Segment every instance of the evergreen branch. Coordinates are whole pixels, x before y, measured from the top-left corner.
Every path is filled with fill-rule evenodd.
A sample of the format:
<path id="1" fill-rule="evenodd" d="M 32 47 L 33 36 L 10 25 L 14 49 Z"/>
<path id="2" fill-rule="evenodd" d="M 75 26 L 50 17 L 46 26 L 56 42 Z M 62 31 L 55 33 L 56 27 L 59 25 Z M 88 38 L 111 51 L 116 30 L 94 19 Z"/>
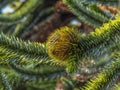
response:
<path id="1" fill-rule="evenodd" d="M 67 90 L 73 89 L 71 90 L 73 90 L 75 86 L 73 83 L 73 80 L 72 80 L 68 78 L 61 77 L 61 80 L 64 85 L 64 89 Z"/>
<path id="2" fill-rule="evenodd" d="M 41 56 L 39 55 L 44 56 L 42 55 L 46 56 L 47 54 L 45 48 L 46 47 L 42 44 L 34 42 L 30 42 L 30 41 L 25 42 L 20 39 L 16 38 L 13 36 L 7 36 L 2 33 L 0 35 L 0 45 L 10 49 L 14 51 L 15 50 L 19 52 L 24 54 L 25 55 L 26 54 L 37 55 Z"/>
<path id="3" fill-rule="evenodd" d="M 118 18 L 115 19 L 117 20 L 112 20 L 105 24 L 101 27 L 96 29 L 95 32 L 91 32 L 88 36 L 86 35 L 81 38 L 80 39 L 81 43 L 80 41 L 79 46 L 80 50 L 83 50 L 79 53 L 81 53 L 80 56 L 86 52 L 92 49 L 94 50 L 95 47 L 101 47 L 103 50 L 104 46 L 106 49 L 106 47 L 110 48 L 107 46 L 112 46 L 113 44 L 117 44 L 119 42 L 120 38 L 119 35 L 120 37 L 120 28 L 119 30 L 120 24 L 120 19 Z"/>
<path id="4" fill-rule="evenodd" d="M 105 24 L 101 27 L 96 29 L 95 32 L 90 33 L 87 37 L 86 35 L 81 38 L 80 41 L 79 46 L 80 50 L 79 55 L 80 57 L 84 57 L 86 54 L 87 58 L 88 56 L 93 58 L 94 57 L 95 59 L 101 56 L 106 53 L 110 54 L 108 53 L 112 52 L 110 51 L 112 46 L 113 50 L 112 48 L 113 51 L 117 49 L 118 51 L 119 49 L 117 48 L 120 48 L 118 42 L 119 44 L 120 38 L 119 36 L 120 32 L 120 28 L 119 30 L 120 24 L 119 18 L 116 18 L 116 20 L 109 21 L 109 22 Z M 83 53 L 82 51 L 83 49 Z"/>
<path id="5" fill-rule="evenodd" d="M 78 17 L 81 21 L 86 23 L 94 27 L 94 28 L 98 27 L 103 24 L 103 23 L 108 21 L 109 19 L 103 15 L 101 15 L 101 14 L 89 9 L 89 8 L 86 7 L 82 5 L 82 3 L 77 0 L 63 0 L 68 6 L 74 14 L 78 16 Z"/>
<path id="6" fill-rule="evenodd" d="M 8 83 L 9 82 L 11 87 L 12 87 L 12 90 L 18 90 L 19 88 L 20 90 L 24 90 L 22 88 L 25 86 L 25 82 L 26 80 L 20 77 L 20 75 L 18 75 L 17 73 L 13 72 L 13 70 L 10 69 L 9 67 L 5 67 L 5 66 L 0 66 L 0 70 L 4 71 L 6 73 L 5 77 Z M 2 87 L 0 86 L 0 90 L 7 90 L 7 89 L 1 89 Z M 1 84 L 0 84 L 1 85 Z M 22 87 L 21 87 L 22 86 Z"/>
<path id="7" fill-rule="evenodd" d="M 54 78 L 60 75 L 66 75 L 64 68 L 62 68 L 55 66 L 57 67 L 51 66 L 43 66 L 39 67 L 39 70 L 35 69 L 31 70 L 33 69 L 28 69 L 28 70 L 22 67 L 20 67 L 20 66 L 13 63 L 9 63 L 9 66 L 15 71 L 19 74 L 21 74 L 24 78 L 24 76 L 30 78 Z"/>
<path id="8" fill-rule="evenodd" d="M 8 21 L 6 22 L 10 21 L 8 22 L 16 21 L 22 18 L 26 15 L 30 13 L 35 10 L 35 9 L 38 5 L 42 4 L 43 1 L 41 0 L 42 1 L 38 0 L 33 0 L 35 1 L 31 0 L 28 0 L 20 9 L 12 14 L 3 14 L 5 15 L 1 14 L 0 17 L 0 21 Z"/>
<path id="9" fill-rule="evenodd" d="M 56 79 L 50 79 L 52 80 L 46 79 L 47 80 L 42 81 L 44 80 L 40 80 L 36 82 L 37 81 L 33 81 L 27 82 L 26 86 L 27 84 L 28 90 L 29 88 L 33 90 L 39 89 L 37 90 L 47 90 L 49 87 L 49 90 L 54 90 L 55 89 Z"/>
<path id="10" fill-rule="evenodd" d="M 108 66 L 110 67 L 106 67 L 103 71 L 102 73 L 98 74 L 98 76 L 94 79 L 90 80 L 86 85 L 80 88 L 80 90 L 99 90 L 105 88 L 105 86 L 106 86 L 108 82 L 110 82 L 115 75 L 119 72 L 120 68 L 120 52 L 116 52 L 118 53 L 113 53 L 113 56 L 112 54 L 111 59 L 113 59 L 113 62 Z"/>
<path id="11" fill-rule="evenodd" d="M 28 64 L 32 63 L 45 64 L 54 65 L 48 56 L 44 45 L 39 43 L 34 43 L 27 41 L 29 42 L 23 42 L 23 41 L 19 39 L 14 37 L 14 36 L 9 37 L 5 35 L 2 33 L 0 36 L 0 54 L 1 52 L 0 59 L 1 59 L 0 63 L 3 64 L 7 64 L 6 60 L 9 59 L 14 59 L 10 61 L 12 61 L 16 58 L 19 58 L 20 60 L 20 61 L 18 60 L 19 63 Z"/>
<path id="12" fill-rule="evenodd" d="M 29 65 L 34 63 L 34 65 L 52 65 L 50 66 L 54 65 L 53 66 L 58 64 L 54 62 L 47 56 L 33 55 L 26 53 L 28 54 L 26 54 L 19 52 L 15 51 L 17 50 L 12 50 L 8 47 L 2 46 L 0 46 L 0 64 L 3 65 L 9 63 L 7 61 L 11 62 L 14 61 L 15 61 L 20 64 L 27 65 L 28 64 Z M 20 59 L 18 60 L 13 60 L 15 59 Z"/>
<path id="13" fill-rule="evenodd" d="M 21 34 L 22 30 L 23 32 L 25 28 L 30 24 L 32 20 L 28 18 L 31 18 L 33 16 L 29 15 L 26 17 L 26 21 L 22 21 L 19 23 L 17 25 L 13 33 L 11 33 L 15 36 L 18 36 L 20 32 Z"/>
<path id="14" fill-rule="evenodd" d="M 102 10 L 95 4 L 92 4 L 88 5 L 88 8 L 96 12 L 97 13 L 98 13 L 104 16 L 105 17 L 113 19 L 116 17 L 112 17 L 114 16 L 109 12 L 105 12 L 107 11 Z"/>
<path id="15" fill-rule="evenodd" d="M 110 5 L 117 6 L 118 4 L 118 0 L 93 0 L 95 1 L 88 0 L 85 0 L 81 1 L 82 3 L 89 4 L 93 4 L 93 3 L 95 4 L 100 3 L 98 4 Z"/>
<path id="16" fill-rule="evenodd" d="M 108 21 L 109 19 L 106 17 L 100 14 L 95 12 L 96 11 L 91 10 L 88 8 L 86 8 L 86 11 L 84 13 L 86 12 L 87 15 L 91 15 L 89 16 L 94 19 L 100 21 L 98 22 L 104 23 Z M 82 7 L 85 7 L 77 0 L 74 0 L 74 5 L 75 3 L 77 7 L 81 8 L 81 10 L 83 10 L 84 12 L 84 8 L 82 9 Z M 105 20 L 100 20 L 103 19 Z"/>
<path id="17" fill-rule="evenodd" d="M 0 46 L 0 57 L 1 61 L 0 62 L 1 64 L 5 64 L 6 63 L 7 65 L 7 61 L 5 60 L 11 61 L 16 61 L 16 60 L 13 59 L 17 58 L 16 59 L 18 58 L 19 59 L 21 60 L 17 60 L 18 64 L 19 63 L 24 64 L 22 65 L 26 64 L 24 65 L 29 64 L 35 63 L 33 64 L 37 65 L 35 64 L 39 65 L 38 64 L 40 65 L 42 64 L 45 65 L 43 64 L 48 65 L 57 65 L 57 63 L 53 62 L 52 61 L 48 56 L 47 54 L 47 56 L 45 55 L 39 56 L 41 55 L 37 55 L 26 53 L 22 53 L 16 50 L 14 50 L 9 47 L 4 46 Z"/>
<path id="18" fill-rule="evenodd" d="M 1 72 L 0 75 L 1 73 L 2 81 L 6 89 L 7 90 L 12 90 L 12 88 L 8 81 L 7 81 L 5 73 Z"/>
<path id="19" fill-rule="evenodd" d="M 34 27 L 34 25 L 36 25 L 38 21 L 44 19 L 45 15 L 48 15 L 51 14 L 51 12 L 53 11 L 53 7 L 51 8 L 51 7 L 48 7 L 48 8 L 42 10 L 42 11 L 39 12 L 37 16 L 35 16 L 35 18 L 33 16 L 31 20 L 29 20 L 27 22 L 25 22 L 26 25 L 23 25 L 24 27 L 23 29 L 19 28 L 20 26 L 22 26 L 22 25 L 18 25 L 18 28 L 21 31 L 18 34 L 19 37 L 21 35 L 24 36 L 24 34 L 28 34 L 28 32 L 32 27 Z M 28 22 L 28 25 L 27 25 Z M 28 18 L 29 19 L 29 17 Z M 26 27 L 25 27 L 26 26 Z"/>

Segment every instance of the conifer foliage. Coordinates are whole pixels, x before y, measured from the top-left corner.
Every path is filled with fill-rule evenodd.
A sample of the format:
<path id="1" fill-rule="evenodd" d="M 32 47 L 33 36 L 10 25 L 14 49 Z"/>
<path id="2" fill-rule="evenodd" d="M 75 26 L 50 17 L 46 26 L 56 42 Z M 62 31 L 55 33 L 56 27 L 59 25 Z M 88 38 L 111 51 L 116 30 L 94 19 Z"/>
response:
<path id="1" fill-rule="evenodd" d="M 53 0 L 47 1 L 49 0 L 5 0 L 1 0 L 0 3 L 0 27 L 1 25 L 0 32 L 0 90 L 120 90 L 120 80 L 119 82 L 120 75 L 119 70 L 120 72 L 120 19 L 118 0 L 92 0 L 75 0 L 64 0 L 60 1 L 66 5 L 65 10 L 67 10 L 71 16 L 77 18 L 81 24 L 84 23 L 89 26 L 94 30 L 88 34 L 80 32 L 78 27 L 70 24 L 64 27 L 60 27 L 52 32 L 44 43 L 39 42 L 31 41 L 30 40 L 26 41 L 22 38 L 27 32 L 31 32 L 33 28 L 38 28 L 39 23 L 43 23 L 46 19 L 48 17 L 54 12 L 54 4 L 57 2 Z M 14 13 L 2 13 L 2 9 L 3 9 L 5 5 L 11 6 L 14 10 Z M 60 12 L 60 13 L 67 15 L 64 10 L 64 12 Z M 101 9 L 106 7 L 108 8 L 105 10 Z M 117 11 L 115 15 L 114 11 Z"/>

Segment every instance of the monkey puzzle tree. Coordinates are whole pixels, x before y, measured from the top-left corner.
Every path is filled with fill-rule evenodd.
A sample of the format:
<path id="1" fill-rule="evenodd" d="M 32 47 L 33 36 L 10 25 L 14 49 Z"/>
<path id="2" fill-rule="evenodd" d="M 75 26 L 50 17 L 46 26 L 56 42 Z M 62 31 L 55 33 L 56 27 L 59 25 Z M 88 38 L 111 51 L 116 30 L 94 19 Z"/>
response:
<path id="1" fill-rule="evenodd" d="M 109 1 L 110 0 L 94 0 L 94 2 L 87 0 L 82 1 L 80 0 L 63 0 L 63 2 L 67 4 L 72 13 L 78 17 L 80 21 L 85 23 L 95 28 L 95 31 L 91 32 L 88 34 L 80 33 L 77 28 L 69 26 L 61 27 L 53 32 L 48 38 L 45 43 L 26 41 L 20 39 L 20 33 L 27 29 L 29 26 L 34 25 L 33 20 L 40 16 L 35 14 L 32 16 L 30 16 L 34 13 L 38 11 L 37 8 L 42 9 L 49 11 L 50 9 L 46 9 L 44 4 L 46 3 L 42 0 L 28 0 L 22 4 L 20 8 L 11 14 L 0 14 L 0 22 L 2 22 L 6 25 L 1 25 L 2 27 L 0 35 L 0 80 L 1 78 L 0 85 L 0 89 L 3 90 L 49 90 L 55 90 L 56 80 L 58 77 L 62 77 L 61 80 L 65 86 L 64 89 L 67 90 L 118 90 L 120 89 L 119 80 L 118 82 L 119 77 L 120 63 L 120 19 L 119 12 L 117 15 L 113 15 L 100 9 L 97 5 L 100 4 L 106 5 L 107 4 L 113 5 L 117 5 L 117 1 L 113 0 Z M 81 74 L 85 73 L 89 75 L 93 75 L 87 82 L 83 84 L 83 85 L 76 80 L 72 79 L 74 74 Z M 15 31 L 9 32 L 9 30 L 4 31 L 4 29 L 8 29 L 9 25 L 15 27 Z M 2 4 L 11 2 L 11 0 L 2 2 Z M 23 22 L 24 17 L 27 19 Z M 8 31 L 11 35 L 8 35 Z M 32 17 L 31 20 L 28 18 Z"/>

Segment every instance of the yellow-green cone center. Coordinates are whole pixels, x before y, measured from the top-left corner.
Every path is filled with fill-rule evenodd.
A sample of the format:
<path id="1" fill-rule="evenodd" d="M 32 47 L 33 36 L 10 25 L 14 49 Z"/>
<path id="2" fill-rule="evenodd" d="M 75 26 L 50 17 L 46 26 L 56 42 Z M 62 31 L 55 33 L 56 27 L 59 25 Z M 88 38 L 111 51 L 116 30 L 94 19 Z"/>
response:
<path id="1" fill-rule="evenodd" d="M 75 54 L 79 38 L 78 33 L 78 31 L 73 29 L 74 28 L 63 27 L 57 30 L 53 33 L 51 35 L 48 39 L 47 44 L 46 44 L 49 56 L 54 59 L 60 61 L 65 61 L 65 62 L 74 57 L 75 59 Z"/>

